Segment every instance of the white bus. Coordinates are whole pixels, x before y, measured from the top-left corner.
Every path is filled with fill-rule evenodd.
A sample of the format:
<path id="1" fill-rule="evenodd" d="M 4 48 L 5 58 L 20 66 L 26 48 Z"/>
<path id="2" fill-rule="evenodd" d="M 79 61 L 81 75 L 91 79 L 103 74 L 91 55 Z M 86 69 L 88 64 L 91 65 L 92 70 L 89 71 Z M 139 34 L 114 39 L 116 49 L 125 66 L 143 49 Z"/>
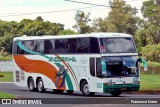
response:
<path id="1" fill-rule="evenodd" d="M 112 94 L 114 96 L 119 96 L 123 92 L 127 92 L 138 91 L 140 86 L 140 79 L 139 58 L 136 49 L 134 41 L 131 35 L 120 33 L 93 33 L 89 34 L 66 35 L 60 36 L 28 36 L 18 37 L 14 38 L 13 43 L 13 61 L 15 66 L 14 71 L 14 84 L 19 86 L 28 87 L 30 91 L 45 92 L 46 89 L 53 89 L 53 93 L 61 93 L 66 90 L 70 95 L 75 91 L 82 91 L 83 95 L 87 96 L 94 95 L 95 92 L 108 93 Z"/>

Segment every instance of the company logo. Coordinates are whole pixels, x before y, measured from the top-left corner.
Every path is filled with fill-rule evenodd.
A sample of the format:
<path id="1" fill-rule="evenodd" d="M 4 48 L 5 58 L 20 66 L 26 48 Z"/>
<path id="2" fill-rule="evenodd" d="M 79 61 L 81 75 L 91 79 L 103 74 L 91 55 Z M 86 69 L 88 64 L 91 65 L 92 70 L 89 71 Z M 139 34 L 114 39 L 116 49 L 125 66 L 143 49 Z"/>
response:
<path id="1" fill-rule="evenodd" d="M 60 57 L 62 58 L 54 57 L 50 57 L 49 60 L 51 62 L 63 62 L 61 61 L 70 62 L 77 62 L 75 58 L 76 57 Z"/>

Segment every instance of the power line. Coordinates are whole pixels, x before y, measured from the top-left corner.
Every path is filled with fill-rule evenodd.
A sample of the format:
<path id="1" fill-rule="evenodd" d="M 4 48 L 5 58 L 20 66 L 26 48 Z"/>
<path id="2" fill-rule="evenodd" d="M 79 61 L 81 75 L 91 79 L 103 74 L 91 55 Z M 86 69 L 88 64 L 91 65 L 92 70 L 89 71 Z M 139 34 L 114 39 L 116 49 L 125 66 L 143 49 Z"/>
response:
<path id="1" fill-rule="evenodd" d="M 95 4 L 85 2 L 81 2 L 72 0 L 63 0 L 66 1 L 78 3 L 91 5 L 98 6 L 108 7 L 115 8 L 121 8 L 119 7 L 107 6 L 108 5 Z M 160 11 L 154 10 L 146 10 L 146 11 L 159 12 L 160 12 Z M 138 1 L 136 0 L 132 0 L 130 1 L 125 1 L 125 2 Z M 137 9 L 137 8 L 134 10 L 141 11 L 143 10 L 141 9 Z"/>
<path id="2" fill-rule="evenodd" d="M 77 10 L 88 9 L 96 7 L 99 7 L 97 6 L 93 6 L 91 7 L 76 8 L 72 9 L 60 10 L 52 11 L 40 12 L 26 13 L 11 13 L 13 14 L 9 13 L 5 15 L 0 15 L 0 17 L 4 17 L 17 16 L 29 15 L 42 14 L 55 13 L 61 12 L 65 12 Z"/>
<path id="3" fill-rule="evenodd" d="M 82 2 L 71 0 L 63 0 L 66 1 L 73 2 L 83 4 L 85 4 L 97 6 L 110 7 L 110 6 L 100 4 L 96 4 L 90 3 Z"/>
<path id="4" fill-rule="evenodd" d="M 80 2 L 72 0 L 63 0 L 66 1 L 78 3 L 92 5 L 91 7 L 87 7 L 77 8 L 62 10 L 50 11 L 43 12 L 39 12 L 27 13 L 6 13 L 6 15 L 2 14 L 4 15 L 0 15 L 0 17 L 4 17 L 17 16 L 29 15 L 42 14 L 54 13 L 63 12 L 73 11 L 77 10 L 90 9 L 96 7 L 105 7 L 109 8 L 107 7 L 112 8 L 118 8 L 120 7 L 115 7 L 111 6 L 113 7 L 107 5 L 95 4 L 83 2 Z M 147 10 L 147 11 L 160 12 L 160 11 L 151 10 Z M 137 9 L 136 7 L 136 10 L 138 10 L 142 11 L 142 9 Z M 96 10 L 98 9 L 93 9 Z"/>

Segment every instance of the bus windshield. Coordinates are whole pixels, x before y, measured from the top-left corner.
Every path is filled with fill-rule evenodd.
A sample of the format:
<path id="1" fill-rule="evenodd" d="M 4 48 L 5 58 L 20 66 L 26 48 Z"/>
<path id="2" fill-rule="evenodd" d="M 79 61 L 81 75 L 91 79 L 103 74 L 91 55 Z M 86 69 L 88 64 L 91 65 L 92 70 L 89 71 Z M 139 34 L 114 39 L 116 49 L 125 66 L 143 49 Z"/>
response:
<path id="1" fill-rule="evenodd" d="M 133 38 L 100 38 L 100 43 L 101 53 L 136 53 L 136 51 L 133 40 L 131 39 Z"/>

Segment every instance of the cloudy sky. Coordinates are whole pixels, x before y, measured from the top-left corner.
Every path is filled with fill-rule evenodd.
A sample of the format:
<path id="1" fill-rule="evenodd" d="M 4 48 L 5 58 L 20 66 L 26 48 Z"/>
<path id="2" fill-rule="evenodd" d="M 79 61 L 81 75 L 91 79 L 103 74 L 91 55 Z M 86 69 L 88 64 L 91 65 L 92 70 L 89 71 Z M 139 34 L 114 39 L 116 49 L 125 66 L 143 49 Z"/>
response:
<path id="1" fill-rule="evenodd" d="M 91 19 L 99 17 L 101 17 L 103 18 L 107 16 L 110 9 L 106 7 L 101 6 L 97 7 L 93 7 L 93 6 L 87 4 L 83 4 L 71 2 L 63 0 L 0 0 L 0 18 L 1 20 L 10 21 L 20 21 L 25 18 L 31 19 L 35 19 L 38 16 L 42 16 L 43 19 L 46 20 L 53 22 L 60 23 L 64 24 L 66 29 L 71 28 L 72 30 L 72 27 L 75 23 L 74 18 L 76 11 L 77 10 L 81 10 L 85 12 L 89 12 L 91 13 L 90 18 L 91 16 Z M 110 0 L 72 0 L 75 1 L 84 2 L 89 3 L 103 5 L 109 5 L 108 2 Z M 137 7 L 139 9 L 141 8 L 143 0 L 124 0 L 133 7 Z"/>

